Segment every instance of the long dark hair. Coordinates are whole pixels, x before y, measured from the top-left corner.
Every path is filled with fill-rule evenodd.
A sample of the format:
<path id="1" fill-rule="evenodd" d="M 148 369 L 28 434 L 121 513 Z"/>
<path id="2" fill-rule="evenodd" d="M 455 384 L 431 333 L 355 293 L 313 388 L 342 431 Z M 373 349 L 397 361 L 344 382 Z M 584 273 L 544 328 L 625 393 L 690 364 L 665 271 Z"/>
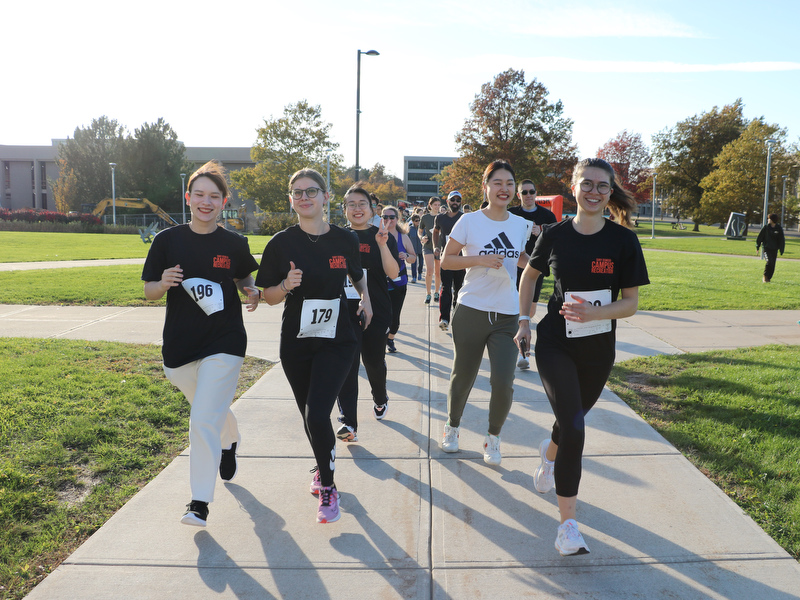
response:
<path id="1" fill-rule="evenodd" d="M 617 183 L 614 168 L 606 161 L 599 158 L 588 158 L 578 162 L 573 171 L 572 182 L 573 187 L 577 184 L 586 168 L 592 167 L 601 169 L 608 174 L 612 188 L 608 206 L 609 210 L 612 214 L 617 222 L 629 228 L 633 227 L 632 214 L 636 211 L 639 206 L 631 194 Z"/>

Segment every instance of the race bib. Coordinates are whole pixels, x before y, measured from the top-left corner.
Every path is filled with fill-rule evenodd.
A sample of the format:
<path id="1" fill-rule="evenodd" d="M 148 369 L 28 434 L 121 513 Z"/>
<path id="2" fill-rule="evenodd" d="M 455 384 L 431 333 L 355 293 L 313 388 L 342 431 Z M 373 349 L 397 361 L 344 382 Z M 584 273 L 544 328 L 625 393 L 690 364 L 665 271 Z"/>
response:
<path id="1" fill-rule="evenodd" d="M 335 339 L 340 305 L 340 299 L 325 300 L 319 299 L 304 299 L 301 314 L 300 327 L 297 338 L 306 338 L 311 337 Z"/>
<path id="2" fill-rule="evenodd" d="M 349 277 L 346 277 L 345 280 L 344 287 L 346 298 L 349 300 L 360 300 L 360 296 Z M 365 285 L 366 284 L 367 270 L 362 268 Z"/>
<path id="3" fill-rule="evenodd" d="M 221 285 L 217 283 L 201 278 L 191 278 L 186 280 L 182 281 L 181 285 L 190 296 L 207 315 L 211 315 L 224 309 L 224 299 Z"/>
<path id="4" fill-rule="evenodd" d="M 566 334 L 568 338 L 579 338 L 611 332 L 612 324 L 610 319 L 599 320 L 586 322 L 578 322 L 566 320 Z M 612 298 L 610 289 L 593 291 L 569 292 L 565 292 L 565 302 L 577 302 L 575 296 L 582 298 L 585 302 L 590 302 L 596 306 L 603 306 L 611 303 Z"/>

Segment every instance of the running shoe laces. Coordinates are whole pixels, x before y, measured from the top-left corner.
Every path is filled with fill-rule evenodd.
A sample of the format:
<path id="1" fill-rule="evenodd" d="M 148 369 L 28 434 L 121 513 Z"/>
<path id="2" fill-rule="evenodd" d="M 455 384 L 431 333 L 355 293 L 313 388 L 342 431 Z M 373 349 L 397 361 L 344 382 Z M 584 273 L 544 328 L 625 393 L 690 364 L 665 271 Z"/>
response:
<path id="1" fill-rule="evenodd" d="M 579 532 L 577 522 L 573 519 L 568 519 L 558 527 L 558 531 L 555 546 L 562 556 L 566 556 L 582 554 L 589 554 L 589 549 L 583 537 Z"/>
<path id="2" fill-rule="evenodd" d="M 319 506 L 317 516 L 317 523 L 329 523 L 337 521 L 340 517 L 338 493 L 334 485 L 330 487 L 321 487 L 319 495 Z"/>

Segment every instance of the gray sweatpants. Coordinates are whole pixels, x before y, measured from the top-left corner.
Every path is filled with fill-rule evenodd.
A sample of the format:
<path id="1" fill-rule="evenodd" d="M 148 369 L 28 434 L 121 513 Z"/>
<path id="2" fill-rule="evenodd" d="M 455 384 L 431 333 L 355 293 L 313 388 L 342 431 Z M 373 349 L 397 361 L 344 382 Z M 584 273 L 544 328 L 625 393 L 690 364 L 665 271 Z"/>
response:
<path id="1" fill-rule="evenodd" d="M 479 371 L 484 349 L 488 349 L 490 365 L 490 381 L 491 391 L 489 407 L 489 433 L 498 436 L 510 411 L 513 399 L 513 385 L 518 351 L 513 339 L 518 329 L 518 315 L 507 315 L 478 310 L 458 304 L 452 316 L 452 334 L 454 345 L 454 358 L 448 394 L 448 424 L 453 427 L 458 427 L 469 395 Z"/>

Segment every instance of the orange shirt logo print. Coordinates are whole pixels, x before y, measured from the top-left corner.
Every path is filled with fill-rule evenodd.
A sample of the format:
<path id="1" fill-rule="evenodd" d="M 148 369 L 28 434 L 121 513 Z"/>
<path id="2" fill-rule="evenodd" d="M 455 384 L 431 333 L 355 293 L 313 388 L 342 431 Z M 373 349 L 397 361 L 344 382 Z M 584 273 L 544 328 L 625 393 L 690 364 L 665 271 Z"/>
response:
<path id="1" fill-rule="evenodd" d="M 370 254 L 370 245 L 367 243 L 360 243 L 360 252 L 366 254 Z"/>
<path id="2" fill-rule="evenodd" d="M 333 256 L 329 259 L 330 269 L 346 269 L 347 267 L 346 258 L 343 256 Z"/>
<path id="3" fill-rule="evenodd" d="M 607 274 L 614 274 L 614 262 L 612 259 L 600 258 L 594 260 L 592 264 L 591 273 Z"/>
<path id="4" fill-rule="evenodd" d="M 213 260 L 213 268 L 230 269 L 231 267 L 231 260 L 229 256 L 223 255 L 217 255 Z"/>

